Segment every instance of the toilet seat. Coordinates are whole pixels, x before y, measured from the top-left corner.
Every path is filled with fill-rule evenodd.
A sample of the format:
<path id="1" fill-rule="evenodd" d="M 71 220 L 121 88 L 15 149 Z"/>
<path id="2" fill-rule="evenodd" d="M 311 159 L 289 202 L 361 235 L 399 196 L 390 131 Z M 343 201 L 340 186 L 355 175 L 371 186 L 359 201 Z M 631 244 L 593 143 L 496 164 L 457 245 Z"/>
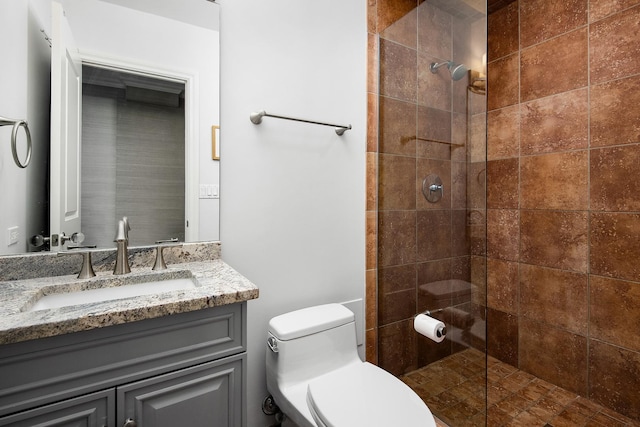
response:
<path id="1" fill-rule="evenodd" d="M 415 427 L 435 427 L 435 421 L 427 405 L 404 383 L 389 373 L 367 362 L 351 364 L 308 382 L 307 403 L 313 417 L 319 427 L 385 427 L 392 426 Z"/>

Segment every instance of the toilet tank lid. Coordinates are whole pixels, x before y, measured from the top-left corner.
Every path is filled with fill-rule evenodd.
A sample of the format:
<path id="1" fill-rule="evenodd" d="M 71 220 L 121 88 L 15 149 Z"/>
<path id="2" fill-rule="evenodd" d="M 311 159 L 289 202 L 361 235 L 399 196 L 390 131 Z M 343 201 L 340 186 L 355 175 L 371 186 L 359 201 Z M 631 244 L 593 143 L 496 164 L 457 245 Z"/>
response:
<path id="1" fill-rule="evenodd" d="M 354 321 L 354 313 L 341 304 L 334 303 L 310 307 L 283 314 L 275 317 L 270 320 L 268 330 L 272 335 L 281 340 L 289 340 L 298 338 L 340 326 Z"/>

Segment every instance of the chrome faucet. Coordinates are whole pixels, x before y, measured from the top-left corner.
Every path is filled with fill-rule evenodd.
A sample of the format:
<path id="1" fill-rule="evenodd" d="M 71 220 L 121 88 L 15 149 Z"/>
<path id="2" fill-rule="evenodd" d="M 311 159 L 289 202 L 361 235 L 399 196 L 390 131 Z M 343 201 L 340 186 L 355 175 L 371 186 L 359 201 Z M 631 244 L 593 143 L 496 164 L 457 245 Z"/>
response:
<path id="1" fill-rule="evenodd" d="M 131 272 L 128 257 L 128 233 L 130 230 L 130 226 L 127 218 L 125 215 L 118 223 L 117 233 L 114 241 L 116 242 L 117 246 L 116 261 L 113 273 L 115 275 L 127 274 Z"/>

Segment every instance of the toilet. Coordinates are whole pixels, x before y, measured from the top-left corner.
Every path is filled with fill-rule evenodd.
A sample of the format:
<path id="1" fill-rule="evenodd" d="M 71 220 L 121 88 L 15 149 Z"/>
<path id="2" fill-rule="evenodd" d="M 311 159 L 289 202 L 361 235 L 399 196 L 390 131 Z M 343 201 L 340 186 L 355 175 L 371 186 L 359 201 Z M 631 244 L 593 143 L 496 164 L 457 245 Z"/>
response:
<path id="1" fill-rule="evenodd" d="M 327 304 L 307 308 L 280 315 L 270 320 L 268 327 L 266 363 L 267 387 L 275 402 L 286 417 L 283 426 L 314 427 L 373 427 L 378 426 L 435 427 L 435 421 L 428 407 L 416 393 L 400 380 L 377 366 L 361 361 L 357 352 L 355 317 L 353 313 L 341 304 Z"/>

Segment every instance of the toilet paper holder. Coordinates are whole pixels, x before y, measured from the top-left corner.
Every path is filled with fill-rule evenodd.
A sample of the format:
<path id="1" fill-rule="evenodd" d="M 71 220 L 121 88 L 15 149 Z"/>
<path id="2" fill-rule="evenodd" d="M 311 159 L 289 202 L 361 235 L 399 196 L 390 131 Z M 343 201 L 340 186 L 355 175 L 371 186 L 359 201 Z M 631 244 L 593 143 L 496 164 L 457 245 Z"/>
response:
<path id="1" fill-rule="evenodd" d="M 436 336 L 439 338 L 445 337 L 447 332 L 446 325 L 441 327 L 436 330 Z M 439 313 L 445 311 L 442 309 L 438 309 L 434 310 L 426 310 L 418 314 L 423 314 L 432 317 L 432 314 Z"/>

